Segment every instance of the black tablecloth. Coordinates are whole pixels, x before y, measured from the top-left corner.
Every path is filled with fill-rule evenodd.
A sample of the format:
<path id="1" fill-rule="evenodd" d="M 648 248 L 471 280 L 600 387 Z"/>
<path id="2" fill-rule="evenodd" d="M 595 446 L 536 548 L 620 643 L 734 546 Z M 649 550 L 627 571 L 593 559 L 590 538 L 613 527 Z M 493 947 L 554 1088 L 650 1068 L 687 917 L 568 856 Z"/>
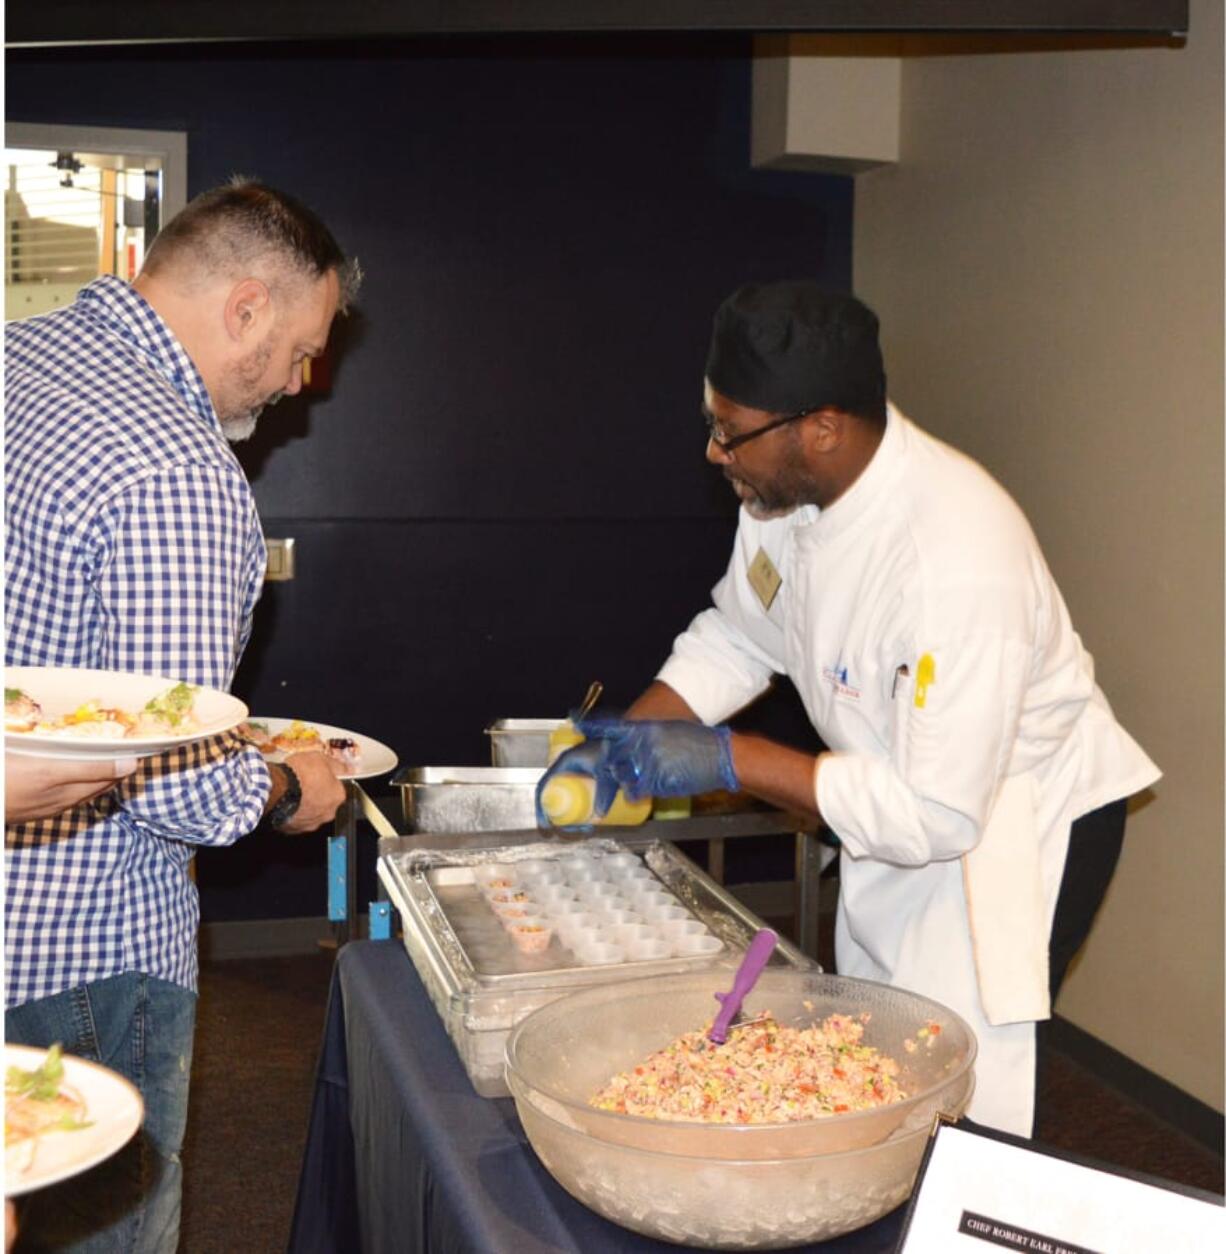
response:
<path id="1" fill-rule="evenodd" d="M 396 941 L 355 942 L 340 950 L 334 974 L 318 1076 L 289 1247 L 292 1254 L 627 1254 L 676 1254 L 682 1247 L 646 1238 L 611 1223 L 570 1197 L 539 1162 L 526 1139 L 512 1100 L 479 1097 L 402 946 Z M 867 1228 L 806 1249 L 821 1254 L 879 1254 L 896 1249 L 903 1215 L 903 1207 Z"/>

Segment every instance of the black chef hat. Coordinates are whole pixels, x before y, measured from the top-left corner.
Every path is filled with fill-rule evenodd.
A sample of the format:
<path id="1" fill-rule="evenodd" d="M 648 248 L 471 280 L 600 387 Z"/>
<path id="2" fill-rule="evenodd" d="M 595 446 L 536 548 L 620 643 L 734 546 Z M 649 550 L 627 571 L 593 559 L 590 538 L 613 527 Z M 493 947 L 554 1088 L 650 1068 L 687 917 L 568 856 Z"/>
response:
<path id="1" fill-rule="evenodd" d="M 808 280 L 745 285 L 723 302 L 716 313 L 705 375 L 713 389 L 740 405 L 775 413 L 788 413 L 831 406 L 866 417 L 877 417 L 884 413 L 885 375 L 878 340 L 878 317 L 862 303 L 849 295 L 827 292 Z"/>

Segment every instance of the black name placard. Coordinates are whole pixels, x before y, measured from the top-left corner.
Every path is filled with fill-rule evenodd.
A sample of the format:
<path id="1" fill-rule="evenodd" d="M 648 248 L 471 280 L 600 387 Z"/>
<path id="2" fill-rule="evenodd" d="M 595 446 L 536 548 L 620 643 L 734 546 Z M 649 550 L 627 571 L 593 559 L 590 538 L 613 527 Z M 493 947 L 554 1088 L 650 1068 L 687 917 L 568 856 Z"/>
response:
<path id="1" fill-rule="evenodd" d="M 1030 1254 L 1104 1254 L 1104 1252 L 1079 1245 L 1073 1245 L 1056 1238 L 1010 1224 L 967 1210 L 963 1210 L 958 1228 L 959 1232 L 1005 1248 L 1030 1252 Z"/>

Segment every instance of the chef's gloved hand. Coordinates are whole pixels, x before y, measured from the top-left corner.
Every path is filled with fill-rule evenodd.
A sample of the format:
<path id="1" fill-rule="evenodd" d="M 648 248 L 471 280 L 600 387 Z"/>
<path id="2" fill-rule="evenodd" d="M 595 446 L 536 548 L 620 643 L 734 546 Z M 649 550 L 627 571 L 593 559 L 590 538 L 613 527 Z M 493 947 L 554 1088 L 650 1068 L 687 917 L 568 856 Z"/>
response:
<path id="1" fill-rule="evenodd" d="M 721 725 L 712 727 L 686 720 L 594 720 L 582 720 L 576 727 L 586 738 L 583 746 L 600 745 L 606 751 L 593 770 L 597 781 L 597 815 L 604 815 L 620 787 L 629 801 L 637 801 L 649 796 L 666 797 L 692 796 L 722 788 L 735 792 L 740 787 L 733 763 L 730 728 Z"/>
<path id="2" fill-rule="evenodd" d="M 574 774 L 592 778 L 594 782 L 593 817 L 601 817 L 607 812 L 616 794 L 618 785 L 613 775 L 603 768 L 608 755 L 608 744 L 598 740 L 586 740 L 562 752 L 550 766 L 538 782 L 535 795 L 535 808 L 538 827 L 548 830 L 554 826 L 541 805 L 542 794 L 549 780 L 560 774 Z M 590 823 L 562 829 L 567 830 L 584 830 L 591 827 Z"/>

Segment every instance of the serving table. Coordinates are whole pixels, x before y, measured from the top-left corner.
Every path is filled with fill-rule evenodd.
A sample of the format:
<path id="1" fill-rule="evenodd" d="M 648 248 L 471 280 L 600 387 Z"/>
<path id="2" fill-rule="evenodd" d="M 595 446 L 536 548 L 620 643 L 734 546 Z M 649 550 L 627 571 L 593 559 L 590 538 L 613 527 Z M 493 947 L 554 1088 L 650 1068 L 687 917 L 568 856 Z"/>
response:
<path id="1" fill-rule="evenodd" d="M 460 1060 L 402 945 L 391 941 L 353 941 L 339 951 L 333 977 L 320 1060 L 289 1245 L 290 1254 L 610 1254 L 668 1254 L 686 1248 L 653 1240 L 614 1225 L 569 1196 L 544 1168 L 529 1145 L 509 1098 L 481 1098 L 474 1090 Z M 905 1207 L 869 1226 L 834 1240 L 798 1248 L 816 1254 L 879 1254 L 896 1249 Z"/>

